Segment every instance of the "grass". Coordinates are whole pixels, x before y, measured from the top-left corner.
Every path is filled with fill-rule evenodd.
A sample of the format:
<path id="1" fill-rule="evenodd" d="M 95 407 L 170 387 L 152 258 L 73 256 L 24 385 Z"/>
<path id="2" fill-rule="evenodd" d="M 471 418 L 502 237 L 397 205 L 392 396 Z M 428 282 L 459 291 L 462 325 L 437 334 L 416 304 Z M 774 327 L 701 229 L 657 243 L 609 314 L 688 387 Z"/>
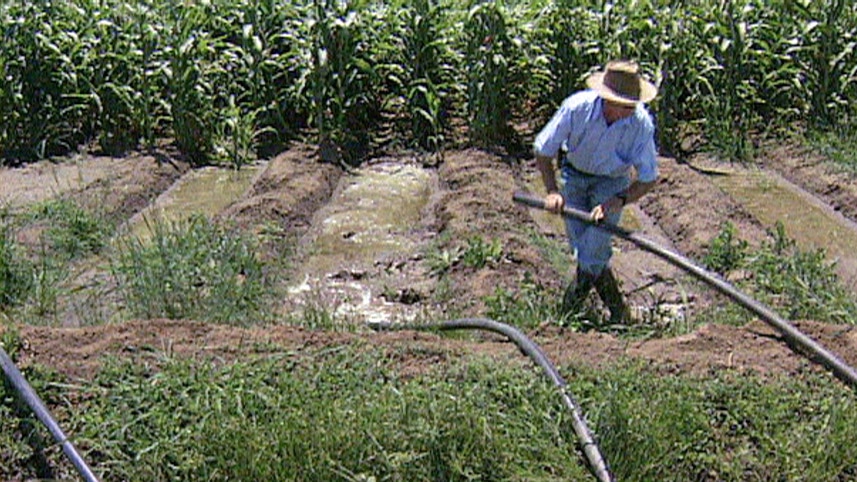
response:
<path id="1" fill-rule="evenodd" d="M 266 350 L 265 357 L 228 364 L 164 358 L 158 367 L 112 361 L 93 382 L 77 386 L 51 384 L 49 374 L 29 373 L 57 405 L 72 398 L 79 401 L 74 410 L 55 411 L 102 480 L 146 480 L 459 481 L 527 481 L 592 480 L 576 447 L 576 439 L 556 391 L 535 370 L 484 358 L 459 359 L 404 378 L 398 371 L 394 346 L 385 349 L 345 346 L 292 352 Z M 846 480 L 855 475 L 857 450 L 851 442 L 857 435 L 857 400 L 853 392 L 822 375 L 764 380 L 732 373 L 713 374 L 706 378 L 662 376 L 629 362 L 603 368 L 563 367 L 570 385 L 618 480 Z M 2 421 L 0 435 L 11 442 L 0 453 L 0 478 L 32 476 L 33 468 L 25 462 L 32 448 L 20 440 L 16 427 Z M 71 477 L 71 468 L 57 449 L 46 452 L 58 478 Z M 7 386 L 0 394 L 0 413 L 10 410 L 11 396 Z"/>
<path id="2" fill-rule="evenodd" d="M 825 322 L 853 324 L 857 316 L 857 301 L 839 282 L 832 263 L 827 260 L 823 250 L 806 251 L 799 249 L 794 241 L 787 236 L 782 224 L 778 224 L 760 248 L 751 250 L 748 243 L 740 239 L 732 226 L 727 223 L 712 241 L 709 251 L 703 259 L 708 268 L 727 276 L 732 272 L 743 272 L 747 274 L 737 282 L 738 287 L 759 301 L 768 305 L 787 319 L 812 319 Z M 741 311 L 719 309 L 719 318 L 728 313 L 735 323 L 742 323 L 746 316 L 740 316 Z"/>
<path id="3" fill-rule="evenodd" d="M 85 208 L 72 200 L 60 198 L 48 200 L 31 207 L 24 217 L 28 222 L 45 225 L 44 238 L 47 246 L 56 258 L 72 260 L 101 252 L 106 246 L 109 238 L 115 230 L 115 226 L 103 216 L 93 210 Z"/>
<path id="4" fill-rule="evenodd" d="M 853 173 L 857 172 L 857 129 L 844 122 L 842 126 L 827 130 L 822 131 L 820 130 L 812 131 L 808 134 L 807 139 L 810 145 L 829 159 L 838 166 L 849 172 Z"/>
<path id="5" fill-rule="evenodd" d="M 246 325 L 267 320 L 268 302 L 273 293 L 273 280 L 264 268 L 257 246 L 253 240 L 216 225 L 204 217 L 194 216 L 188 220 L 175 223 L 155 221 L 151 225 L 152 239 L 148 241 L 132 237 L 120 242 L 111 268 L 118 281 L 129 316 L 147 318 L 196 319 L 236 325 Z"/>
<path id="6" fill-rule="evenodd" d="M 37 204 L 22 212 L 15 213 L 7 212 L 3 214 L 0 236 L 0 303 L 5 314 L 31 324 L 47 325 L 56 323 L 61 300 L 69 293 L 70 276 L 74 271 L 75 264 L 103 251 L 115 226 L 103 216 L 68 199 L 59 198 Z"/>

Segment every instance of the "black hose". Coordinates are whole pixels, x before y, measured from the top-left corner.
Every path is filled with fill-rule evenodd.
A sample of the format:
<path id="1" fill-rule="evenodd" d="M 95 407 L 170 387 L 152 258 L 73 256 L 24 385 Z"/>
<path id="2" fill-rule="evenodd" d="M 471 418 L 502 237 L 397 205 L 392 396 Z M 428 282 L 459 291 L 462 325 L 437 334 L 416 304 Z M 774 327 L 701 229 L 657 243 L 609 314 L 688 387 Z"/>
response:
<path id="1" fill-rule="evenodd" d="M 829 369 L 839 378 L 857 388 L 857 371 L 818 343 L 797 329 L 764 305 L 746 295 L 717 275 L 696 265 L 681 255 L 671 252 L 632 232 L 610 224 L 593 222 L 588 214 L 565 206 L 561 214 L 593 225 L 632 242 L 639 247 L 664 259 L 710 285 L 742 306 L 755 313 L 781 333 L 789 346 L 795 351 L 805 350 L 816 357 L 818 362 Z M 544 200 L 529 194 L 518 192 L 513 195 L 514 201 L 535 208 L 546 209 Z"/>
<path id="2" fill-rule="evenodd" d="M 565 405 L 572 414 L 572 424 L 590 468 L 600 482 L 610 482 L 614 480 L 604 459 L 592 435 L 576 402 L 568 389 L 566 382 L 552 363 L 538 346 L 517 329 L 509 325 L 485 318 L 465 318 L 435 323 L 411 324 L 371 323 L 369 326 L 377 330 L 400 330 L 404 329 L 423 330 L 441 330 L 482 329 L 502 334 L 514 342 L 522 352 L 543 368 L 545 372 L 551 380 L 559 389 Z"/>
<path id="3" fill-rule="evenodd" d="M 84 460 L 78 453 L 73 444 L 68 439 L 45 405 L 25 379 L 20 371 L 2 347 L 0 347 L 0 364 L 6 376 L 21 397 L 31 409 L 39 420 L 47 427 L 56 442 L 62 445 L 63 451 L 86 482 L 99 482 Z"/>

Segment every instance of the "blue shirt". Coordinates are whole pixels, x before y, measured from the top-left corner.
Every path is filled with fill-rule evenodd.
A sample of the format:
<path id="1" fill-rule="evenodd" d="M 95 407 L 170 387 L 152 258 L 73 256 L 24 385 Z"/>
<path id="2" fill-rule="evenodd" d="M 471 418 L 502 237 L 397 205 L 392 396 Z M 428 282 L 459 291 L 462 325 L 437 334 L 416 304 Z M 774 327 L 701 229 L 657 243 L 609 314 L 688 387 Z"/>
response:
<path id="1" fill-rule="evenodd" d="M 642 104 L 638 104 L 633 114 L 608 126 L 603 114 L 603 101 L 594 90 L 583 90 L 565 99 L 553 117 L 537 136 L 534 143 L 534 154 L 555 158 L 563 144 L 568 150 L 566 161 L 578 170 L 591 174 L 613 177 L 628 176 L 633 165 L 637 172 L 637 179 L 641 182 L 653 182 L 658 176 L 653 122 L 650 114 Z"/>

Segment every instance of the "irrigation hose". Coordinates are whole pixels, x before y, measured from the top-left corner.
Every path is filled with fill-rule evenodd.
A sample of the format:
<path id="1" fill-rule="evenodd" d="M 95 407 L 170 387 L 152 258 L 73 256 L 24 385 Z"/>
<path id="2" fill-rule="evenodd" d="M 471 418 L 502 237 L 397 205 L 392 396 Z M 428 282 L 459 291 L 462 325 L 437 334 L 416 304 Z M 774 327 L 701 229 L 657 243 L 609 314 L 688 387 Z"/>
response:
<path id="1" fill-rule="evenodd" d="M 560 392 L 565 405 L 572 415 L 572 424 L 590 468 L 600 482 L 610 482 L 614 481 L 606 462 L 587 425 L 577 403 L 569 391 L 566 382 L 553 364 L 536 344 L 515 328 L 509 325 L 485 318 L 464 318 L 435 323 L 417 324 L 393 324 L 388 322 L 370 323 L 370 327 L 376 330 L 404 330 L 402 329 L 441 331 L 471 329 L 478 329 L 490 331 L 504 335 L 515 343 L 521 351 L 542 368 Z"/>
<path id="2" fill-rule="evenodd" d="M 86 482 L 98 482 L 98 480 L 74 446 L 66 436 L 45 405 L 25 379 L 20 371 L 2 347 L 0 347 L 0 364 L 6 376 L 21 397 L 31 409 L 39 420 L 47 427 L 56 442 L 62 445 L 63 451 Z"/>
<path id="3" fill-rule="evenodd" d="M 793 350 L 806 356 L 807 352 L 815 357 L 814 361 L 818 362 L 833 372 L 835 376 L 857 389 L 857 371 L 831 352 L 783 319 L 770 309 L 742 292 L 715 274 L 700 267 L 681 255 L 672 252 L 632 232 L 610 224 L 593 222 L 587 213 L 564 206 L 562 216 L 576 219 L 598 227 L 633 243 L 642 249 L 656 255 L 689 273 L 727 296 L 740 305 L 756 314 L 782 334 L 786 342 Z M 513 195 L 514 201 L 533 208 L 546 209 L 544 200 L 527 193 L 518 192 Z"/>

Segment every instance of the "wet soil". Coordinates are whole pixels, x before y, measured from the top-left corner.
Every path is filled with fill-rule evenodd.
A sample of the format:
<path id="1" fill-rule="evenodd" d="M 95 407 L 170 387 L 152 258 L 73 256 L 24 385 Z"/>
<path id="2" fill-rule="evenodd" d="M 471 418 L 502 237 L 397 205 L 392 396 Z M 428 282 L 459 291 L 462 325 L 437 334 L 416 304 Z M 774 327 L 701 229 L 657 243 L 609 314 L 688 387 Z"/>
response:
<path id="1" fill-rule="evenodd" d="M 0 329 L 17 329 L 24 344 L 17 356 L 22 366 L 40 363 L 73 379 L 92 377 L 107 354 L 147 362 L 174 356 L 214 359 L 224 362 L 282 351 L 300 351 L 335 345 L 372 346 L 394 353 L 406 372 L 460 357 L 485 355 L 520 360 L 511 344 L 493 337 L 462 339 L 415 332 L 374 333 L 362 325 L 377 315 L 394 321 L 485 315 L 485 298 L 500 289 L 515 292 L 524 279 L 535 280 L 546 289 L 560 290 L 574 270 L 570 254 L 566 265 L 551 260 L 533 243 L 533 232 L 560 245 L 564 242 L 561 225 L 512 201 L 514 191 L 531 190 L 534 168 L 531 160 L 510 158 L 475 149 L 445 152 L 437 167 L 423 165 L 416 156 L 405 154 L 373 160 L 356 172 L 344 172 L 339 166 L 321 161 L 312 146 L 297 145 L 267 162 L 240 198 L 217 212 L 216 219 L 250 232 L 272 232 L 294 249 L 287 277 L 296 288 L 315 276 L 311 291 L 317 301 L 344 305 L 342 285 L 359 284 L 362 303 L 351 303 L 350 330 L 314 330 L 287 325 L 287 314 L 302 307 L 300 290 L 290 290 L 281 308 L 283 323 L 242 329 L 190 320 L 140 320 L 96 326 L 64 327 L 27 326 L 6 320 Z M 794 375 L 821 368 L 790 350 L 779 335 L 761 321 L 750 319 L 744 327 L 704 325 L 690 334 L 676 337 L 631 341 L 611 333 L 577 332 L 546 319 L 529 333 L 555 363 L 599 365 L 627 359 L 640 360 L 665 373 L 706 374 L 723 369 L 767 375 Z M 686 164 L 662 157 L 657 189 L 627 211 L 623 224 L 663 246 L 696 260 L 728 220 L 751 245 L 766 238 L 766 225 L 745 205 L 717 186 L 717 170 L 701 158 Z M 0 169 L 0 196 L 22 206 L 60 193 L 56 186 L 75 177 L 83 181 L 61 192 L 83 199 L 100 199 L 127 220 L 154 202 L 188 171 L 179 164 L 137 155 L 122 159 L 76 157 L 74 170 L 45 163 L 21 169 Z M 622 240 L 615 240 L 614 268 L 632 305 L 648 307 L 660 304 L 682 305 L 684 316 L 727 301 L 665 262 Z M 411 195 L 421 200 L 395 216 L 402 224 L 374 222 L 337 232 L 333 253 L 355 240 L 370 239 L 376 244 L 358 258 L 345 255 L 319 258 L 329 224 L 344 212 L 342 205 L 361 201 L 356 184 L 395 173 L 413 173 L 422 183 Z M 792 151 L 774 150 L 761 161 L 761 167 L 787 179 L 813 199 L 853 219 L 857 202 L 853 178 Z M 797 327 L 851 364 L 857 364 L 857 333 L 852 327 L 823 324 L 810 320 L 795 320 Z M 502 257 L 479 267 L 451 261 L 444 278 L 428 269 L 430 253 L 458 253 L 477 237 L 501 245 Z M 377 219 L 370 205 L 367 211 L 349 210 L 351 216 Z M 270 257 L 286 255 L 272 247 Z"/>

